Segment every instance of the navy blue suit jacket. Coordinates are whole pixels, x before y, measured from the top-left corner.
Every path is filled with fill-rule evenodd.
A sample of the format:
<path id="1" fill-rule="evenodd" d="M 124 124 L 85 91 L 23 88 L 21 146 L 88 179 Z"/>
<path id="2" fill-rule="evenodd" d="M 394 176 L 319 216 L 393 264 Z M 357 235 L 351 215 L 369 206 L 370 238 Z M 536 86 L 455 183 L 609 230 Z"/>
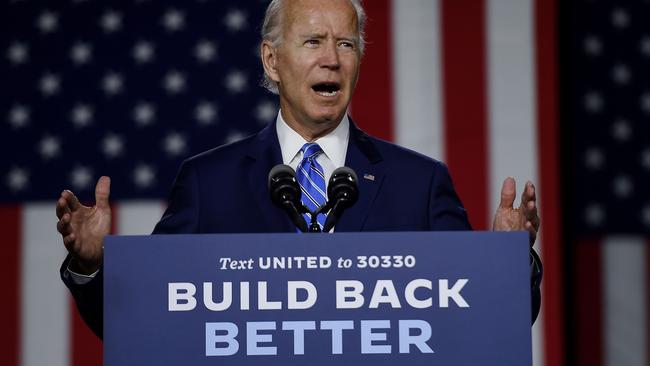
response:
<path id="1" fill-rule="evenodd" d="M 186 160 L 181 167 L 169 197 L 169 206 L 154 230 L 154 234 L 202 233 L 243 233 L 296 232 L 296 228 L 283 210 L 273 205 L 269 197 L 267 186 L 268 173 L 275 165 L 283 163 L 275 125 L 271 124 L 260 132 L 241 141 L 211 150 Z M 369 136 L 351 123 L 346 163 L 359 177 L 359 201 L 345 212 L 336 226 L 336 232 L 365 231 L 400 231 L 471 230 L 467 215 L 454 189 L 446 166 L 440 162 L 401 147 Z M 82 315 L 93 331 L 100 336 L 102 332 L 102 296 L 101 273 L 88 284 L 80 286 L 71 282 L 64 270 L 67 266 L 67 260 L 62 267 L 62 276 L 73 294 Z M 539 309 L 539 283 L 535 280 L 532 284 L 533 296 L 533 320 Z"/>

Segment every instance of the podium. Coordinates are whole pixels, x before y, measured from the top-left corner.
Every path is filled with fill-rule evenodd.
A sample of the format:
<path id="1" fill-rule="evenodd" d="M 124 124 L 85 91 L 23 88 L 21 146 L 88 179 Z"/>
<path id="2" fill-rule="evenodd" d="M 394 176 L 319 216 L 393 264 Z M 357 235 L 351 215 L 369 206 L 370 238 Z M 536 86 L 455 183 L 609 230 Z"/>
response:
<path id="1" fill-rule="evenodd" d="M 457 232 L 385 233 L 168 235 L 107 237 L 105 244 L 104 275 L 104 349 L 105 365 L 372 365 L 531 365 L 531 322 L 529 249 L 527 233 Z"/>

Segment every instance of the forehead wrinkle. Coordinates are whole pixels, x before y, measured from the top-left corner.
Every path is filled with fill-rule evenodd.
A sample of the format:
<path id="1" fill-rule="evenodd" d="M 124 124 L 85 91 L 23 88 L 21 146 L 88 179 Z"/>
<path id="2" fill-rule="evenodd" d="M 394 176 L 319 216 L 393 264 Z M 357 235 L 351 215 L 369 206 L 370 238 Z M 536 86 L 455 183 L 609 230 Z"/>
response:
<path id="1" fill-rule="evenodd" d="M 293 27 L 298 19 L 305 19 L 309 20 L 298 24 L 303 28 L 309 27 L 311 30 L 304 32 L 300 32 L 299 34 L 309 33 L 318 35 L 323 34 L 329 34 L 331 30 L 337 30 L 334 22 L 338 21 L 336 17 L 328 17 L 323 14 L 323 3 L 318 2 L 316 6 L 305 9 L 298 6 L 298 3 L 304 3 L 304 0 L 296 0 L 292 1 L 287 1 L 283 10 L 285 17 L 282 25 L 283 31 L 282 31 L 285 36 L 291 35 L 291 31 Z M 351 3 L 347 1 L 347 11 L 345 15 L 349 19 L 346 28 L 343 32 L 351 32 L 346 35 L 336 34 L 332 34 L 336 39 L 348 39 L 359 40 L 358 29 L 358 21 L 356 12 Z"/>

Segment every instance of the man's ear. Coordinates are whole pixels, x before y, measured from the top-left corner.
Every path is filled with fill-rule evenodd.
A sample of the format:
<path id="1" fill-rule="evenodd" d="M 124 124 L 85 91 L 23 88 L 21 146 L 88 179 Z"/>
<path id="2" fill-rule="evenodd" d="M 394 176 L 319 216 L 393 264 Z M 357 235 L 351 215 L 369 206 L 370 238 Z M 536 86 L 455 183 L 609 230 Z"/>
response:
<path id="1" fill-rule="evenodd" d="M 277 62 L 277 49 L 268 41 L 266 40 L 261 43 L 261 56 L 262 62 L 266 75 L 272 80 L 279 83 L 279 77 L 276 66 Z"/>

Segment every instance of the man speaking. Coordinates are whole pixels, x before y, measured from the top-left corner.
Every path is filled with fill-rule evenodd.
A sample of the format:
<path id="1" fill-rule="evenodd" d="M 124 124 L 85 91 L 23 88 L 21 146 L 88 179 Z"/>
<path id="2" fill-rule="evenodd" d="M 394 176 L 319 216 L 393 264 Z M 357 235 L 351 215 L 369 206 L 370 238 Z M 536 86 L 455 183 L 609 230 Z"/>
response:
<path id="1" fill-rule="evenodd" d="M 465 210 L 456 193 L 445 165 L 422 155 L 372 137 L 362 132 L 346 114 L 356 86 L 363 54 L 365 14 L 360 0 L 273 0 L 268 6 L 263 26 L 260 53 L 265 75 L 265 87 L 279 95 L 281 109 L 275 121 L 258 133 L 235 143 L 219 147 L 186 160 L 181 167 L 169 197 L 169 205 L 153 234 L 297 232 L 297 227 L 281 208 L 276 207 L 269 197 L 267 178 L 272 167 L 283 163 L 292 167 L 300 184 L 302 202 L 309 207 L 318 207 L 326 202 L 327 183 L 335 169 L 347 165 L 358 175 L 358 200 L 340 219 L 333 230 L 338 232 L 361 231 L 404 231 L 471 230 Z M 112 226 L 109 202 L 110 178 L 101 176 L 96 187 L 96 206 L 84 207 L 71 191 L 64 191 L 56 204 L 57 228 L 69 253 L 61 268 L 61 277 L 72 293 L 83 318 L 98 336 L 102 337 L 102 279 L 103 241 Z M 519 208 L 513 208 L 516 193 L 514 180 L 507 177 L 502 188 L 500 205 L 494 217 L 494 230 L 527 230 L 530 234 L 530 245 L 534 243 L 540 223 L 537 211 L 535 188 L 530 181 L 524 186 Z M 531 275 L 533 319 L 538 315 L 540 303 L 541 262 L 531 247 Z M 323 224 L 324 217 L 318 217 L 319 226 Z"/>

